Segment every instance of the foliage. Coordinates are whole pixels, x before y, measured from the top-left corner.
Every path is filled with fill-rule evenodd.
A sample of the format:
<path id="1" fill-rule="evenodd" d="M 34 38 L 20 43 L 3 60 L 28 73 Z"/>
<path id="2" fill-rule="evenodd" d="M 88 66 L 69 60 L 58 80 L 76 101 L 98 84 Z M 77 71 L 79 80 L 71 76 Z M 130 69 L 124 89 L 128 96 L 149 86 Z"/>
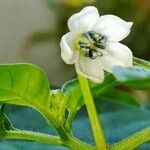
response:
<path id="1" fill-rule="evenodd" d="M 51 90 L 48 80 L 43 70 L 31 64 L 7 64 L 5 65 L 0 65 L 0 101 L 1 105 L 0 114 L 0 138 L 7 139 L 21 139 L 34 141 L 41 142 L 48 144 L 63 146 L 73 149 L 81 149 L 86 150 L 95 149 L 95 147 L 86 143 L 85 143 L 74 137 L 74 127 L 75 125 L 73 121 L 77 113 L 85 103 L 83 97 L 78 80 L 76 79 L 69 81 L 63 85 L 61 89 Z M 120 120 L 119 128 L 126 128 L 122 125 L 125 125 L 131 121 L 132 125 L 133 132 L 135 132 L 135 121 L 131 116 L 131 120 L 127 117 L 127 122 L 122 115 L 132 114 L 131 112 L 141 111 L 141 109 L 135 98 L 134 98 L 126 92 L 116 87 L 121 86 L 137 89 L 150 89 L 150 71 L 149 69 L 150 63 L 134 57 L 134 62 L 135 66 L 128 68 L 119 67 L 115 67 L 112 74 L 106 74 L 104 82 L 101 84 L 97 84 L 90 82 L 91 91 L 93 95 L 96 98 L 98 106 L 100 104 L 103 98 L 104 103 L 110 104 L 114 107 L 101 107 L 103 113 L 108 112 L 105 114 L 113 113 L 108 117 L 113 118 L 109 120 L 113 123 L 115 115 Z M 52 126 L 56 130 L 57 136 L 29 131 L 22 130 L 12 127 L 11 123 L 5 113 L 4 108 L 4 103 L 14 105 L 25 106 L 33 108 L 39 112 L 43 117 L 46 121 L 48 125 Z M 108 147 L 113 150 L 118 149 L 122 150 L 126 147 L 132 149 L 137 147 L 145 142 L 149 141 L 150 137 L 150 131 L 149 127 L 129 136 L 131 134 L 126 134 L 127 138 L 123 139 L 123 137 L 118 140 L 123 140 L 117 143 L 112 143 L 112 140 Z M 84 124 L 84 121 L 88 119 L 84 115 L 82 120 L 81 114 L 77 127 L 80 127 L 79 124 Z M 79 137 L 77 132 L 75 132 L 75 135 L 80 139 L 81 133 Z M 140 125 L 139 128 L 140 129 L 147 126 Z M 107 126 L 106 120 L 102 122 Z M 145 109 L 141 112 L 146 114 Z M 113 124 L 109 129 L 114 128 Z M 88 137 L 81 137 L 81 140 Z M 114 115 L 117 110 L 119 112 Z M 111 135 L 107 134 L 107 138 Z M 118 136 L 115 132 L 115 136 L 118 137 Z M 21 114 L 19 112 L 18 116 Z M 87 142 L 92 143 L 87 140 Z"/>

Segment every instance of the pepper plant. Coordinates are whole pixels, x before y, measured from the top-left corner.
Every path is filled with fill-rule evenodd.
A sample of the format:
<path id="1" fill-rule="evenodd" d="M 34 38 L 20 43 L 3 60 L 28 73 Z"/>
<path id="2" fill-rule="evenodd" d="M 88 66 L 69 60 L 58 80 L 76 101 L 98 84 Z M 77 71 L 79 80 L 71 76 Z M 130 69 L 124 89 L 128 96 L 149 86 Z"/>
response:
<path id="1" fill-rule="evenodd" d="M 68 21 L 68 25 L 71 32 L 70 32 L 63 36 L 60 43 L 62 59 L 68 64 L 75 64 L 75 68 L 77 73 L 78 78 L 67 82 L 58 89 L 52 89 L 45 73 L 42 69 L 32 64 L 23 63 L 17 64 L 0 64 L 0 105 L 1 103 L 0 112 L 0 138 L 9 140 L 10 139 L 25 140 L 34 141 L 47 144 L 66 147 L 71 149 L 78 150 L 127 150 L 125 149 L 131 150 L 136 148 L 150 140 L 150 129 L 149 127 L 142 129 L 118 142 L 111 144 L 107 142 L 105 133 L 103 127 L 103 123 L 97 113 L 94 98 L 115 95 L 110 92 L 116 90 L 114 89 L 120 85 L 135 89 L 150 89 L 150 62 L 134 57 L 130 49 L 119 42 L 130 33 L 130 29 L 133 23 L 131 22 L 127 22 L 116 16 L 111 15 L 99 16 L 97 9 L 93 6 L 86 7 L 78 13 L 70 17 Z M 42 115 L 49 127 L 53 127 L 56 131 L 58 135 L 52 135 L 44 133 L 27 130 L 24 130 L 14 127 L 5 112 L 5 108 L 7 104 L 31 107 Z M 74 135 L 72 125 L 77 113 L 84 105 L 86 106 L 95 142 L 94 145 L 81 140 Z M 127 98 L 125 101 L 134 105 L 138 105 L 130 96 L 116 91 L 116 95 Z"/>

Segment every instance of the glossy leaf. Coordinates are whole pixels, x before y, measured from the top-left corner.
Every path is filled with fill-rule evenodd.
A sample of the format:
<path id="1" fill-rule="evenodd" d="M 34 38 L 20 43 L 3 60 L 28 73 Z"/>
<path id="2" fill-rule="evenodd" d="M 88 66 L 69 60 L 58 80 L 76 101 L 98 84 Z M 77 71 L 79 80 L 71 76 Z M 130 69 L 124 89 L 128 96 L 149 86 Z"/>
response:
<path id="1" fill-rule="evenodd" d="M 118 101 L 109 100 L 105 100 L 101 99 L 96 101 L 97 110 L 99 110 L 100 115 L 106 139 L 109 144 L 114 144 L 114 143 L 119 141 L 140 130 L 149 126 L 150 124 L 150 111 L 142 107 L 136 107 L 132 105 L 127 105 Z M 13 108 L 9 106 L 7 108 L 7 113 L 11 121 L 18 128 L 42 132 L 55 135 L 57 134 L 55 130 L 53 128 L 49 128 L 39 113 L 38 113 L 32 109 L 27 108 L 13 107 Z M 88 143 L 93 144 L 94 144 L 93 135 L 92 137 L 92 132 L 87 114 L 86 110 L 85 112 L 85 107 L 82 108 L 77 115 L 77 118 L 74 120 L 73 125 L 73 130 L 74 136 Z M 25 141 L 4 140 L 0 140 L 0 148 L 3 150 L 17 150 L 19 149 L 24 150 L 28 149 L 29 150 L 43 149 L 50 150 L 69 150 L 68 148 L 49 145 L 35 142 Z M 144 143 L 146 144 L 139 146 L 141 147 L 137 150 L 146 150 L 150 149 L 150 143 Z M 147 104 L 147 107 L 150 107 L 150 104 Z"/>
<path id="2" fill-rule="evenodd" d="M 54 91 L 54 90 L 50 91 L 49 81 L 48 80 L 44 72 L 39 68 L 31 64 L 13 64 L 11 65 L 0 65 L 0 103 L 3 103 L 12 104 L 31 107 L 35 109 L 41 113 L 49 124 L 52 124 L 55 128 L 63 124 L 65 116 L 64 117 L 65 109 L 65 99 L 62 93 Z"/>
<path id="3" fill-rule="evenodd" d="M 94 82 L 89 82 L 90 84 L 90 88 L 91 86 L 92 93 L 94 97 L 99 96 L 103 93 L 104 93 L 112 89 L 118 85 L 119 85 L 119 83 L 111 73 L 107 73 L 105 76 L 105 80 L 100 84 L 92 83 Z"/>
<path id="4" fill-rule="evenodd" d="M 70 81 L 69 81 L 63 85 L 61 90 L 65 95 L 67 100 L 66 101 L 66 107 L 69 112 L 69 116 L 68 120 L 70 126 L 71 125 L 73 118 L 74 120 L 75 115 L 80 108 L 84 105 L 84 101 L 82 93 L 80 87 L 78 79 L 74 79 Z M 95 83 L 89 81 L 90 83 L 92 93 L 94 97 L 96 97 L 103 93 L 104 93 L 116 86 L 118 83 L 115 78 L 114 78 L 112 74 L 107 74 L 103 83 L 99 84 L 95 84 Z"/>
<path id="5" fill-rule="evenodd" d="M 0 65 L 0 102 L 6 103 L 19 105 L 32 107 L 36 109 L 40 110 L 44 108 L 48 108 L 49 104 L 49 97 L 50 93 L 49 84 L 45 74 L 41 69 L 33 65 L 29 64 L 14 64 L 10 65 Z"/>
<path id="6" fill-rule="evenodd" d="M 64 94 L 64 96 L 65 94 L 67 99 L 66 103 L 66 107 L 70 112 L 70 110 L 74 110 L 79 109 L 77 108 L 84 104 L 83 100 L 81 100 L 82 98 L 82 93 L 80 88 L 78 79 L 74 79 L 70 81 L 69 81 L 62 86 L 61 90 Z"/>
<path id="7" fill-rule="evenodd" d="M 79 83 L 78 79 L 74 79 L 70 81 L 69 81 L 63 85 L 61 91 L 62 89 L 62 91 L 68 98 L 66 106 L 68 109 L 72 109 L 79 108 L 84 104 L 84 102 L 82 94 Z M 100 84 L 97 84 L 89 81 L 90 83 L 92 93 L 94 97 L 98 96 L 103 93 L 104 93 L 111 89 L 117 85 L 118 85 L 118 83 L 115 78 L 114 78 L 112 74 L 107 74 L 109 75 L 106 75 L 104 82 Z M 78 104 L 78 108 L 77 106 Z"/>
<path id="8" fill-rule="evenodd" d="M 132 67 L 126 68 L 120 66 L 113 68 L 113 73 L 117 80 L 121 83 L 125 85 L 133 88 L 142 89 L 150 89 L 150 70 L 148 69 L 144 69 L 146 68 L 136 66 Z"/>
<path id="9" fill-rule="evenodd" d="M 112 90 L 102 94 L 101 97 L 102 98 L 105 100 L 112 100 L 117 101 L 121 103 L 130 104 L 131 105 L 140 106 L 136 99 L 128 93 L 124 91 L 114 89 Z"/>

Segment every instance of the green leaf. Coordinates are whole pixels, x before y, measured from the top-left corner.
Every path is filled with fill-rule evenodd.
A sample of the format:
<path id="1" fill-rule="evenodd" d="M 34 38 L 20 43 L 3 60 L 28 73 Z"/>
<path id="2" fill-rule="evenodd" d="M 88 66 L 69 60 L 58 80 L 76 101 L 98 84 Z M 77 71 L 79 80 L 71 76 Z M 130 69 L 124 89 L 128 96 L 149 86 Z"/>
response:
<path id="1" fill-rule="evenodd" d="M 4 111 L 5 104 L 1 104 L 3 105 L 0 105 L 0 132 L 11 131 L 9 130 L 14 130 L 14 129 L 11 124 L 9 120 Z"/>
<path id="2" fill-rule="evenodd" d="M 80 84 L 79 83 L 78 79 L 74 79 L 70 80 L 63 85 L 62 86 L 61 90 L 64 94 L 68 94 L 69 93 L 76 88 L 78 88 L 76 87 Z"/>
<path id="3" fill-rule="evenodd" d="M 84 103 L 84 100 L 82 96 L 81 90 L 80 88 L 78 79 L 74 79 L 72 80 L 67 82 L 63 85 L 61 89 L 62 93 L 64 93 L 66 100 L 66 104 L 65 106 L 66 108 L 69 112 L 68 119 L 66 123 L 66 129 L 67 127 L 69 131 L 71 126 L 71 125 L 74 118 L 76 114 L 76 113 L 81 107 Z"/>
<path id="4" fill-rule="evenodd" d="M 68 98 L 67 103 L 66 101 L 66 106 L 68 110 L 73 109 L 79 109 L 84 103 L 83 97 L 82 94 L 79 83 L 78 79 L 74 79 L 72 80 L 71 80 L 67 82 L 62 86 L 61 90 Z M 92 93 L 94 97 L 96 97 L 105 92 L 106 92 L 111 89 L 117 85 L 118 85 L 118 83 L 115 78 L 114 78 L 112 74 L 107 74 L 103 83 L 99 84 L 94 83 L 90 81 L 89 80 L 90 84 Z"/>
<path id="5" fill-rule="evenodd" d="M 40 110 L 45 109 L 49 107 L 49 98 L 50 94 L 49 83 L 45 74 L 41 69 L 31 64 L 14 64 L 10 65 L 0 65 L 0 102 L 6 103 L 19 105 L 23 106 L 27 106 Z"/>
<path id="6" fill-rule="evenodd" d="M 35 110 L 28 107 L 21 107 L 17 106 L 7 105 L 6 110 L 5 110 L 7 115 L 13 124 L 15 126 L 19 129 L 23 129 L 29 131 L 35 131 L 43 133 L 45 133 L 53 135 L 57 135 L 56 131 L 51 125 L 51 127 L 47 124 L 42 116 L 36 111 Z M 70 150 L 67 148 L 63 148 L 65 147 L 60 146 L 45 144 L 40 143 L 36 142 L 17 140 L 3 140 L 0 132 L 0 149 L 3 150 L 39 150 L 37 149 L 42 150 Z M 4 134 L 6 133 L 1 133 Z"/>
<path id="7" fill-rule="evenodd" d="M 98 84 L 94 83 L 90 81 L 90 85 L 92 92 L 93 96 L 95 97 L 99 96 L 103 93 L 107 92 L 117 86 L 119 83 L 115 78 L 113 75 L 114 74 L 108 73 L 106 74 L 105 75 L 105 79 L 102 83 Z"/>
<path id="8" fill-rule="evenodd" d="M 108 93 L 104 93 L 101 95 L 101 99 L 102 98 L 106 100 L 113 100 L 128 104 L 138 106 L 140 106 L 136 99 L 128 93 L 120 90 L 113 89 L 113 90 L 106 92 Z"/>
<path id="9" fill-rule="evenodd" d="M 68 121 L 69 119 L 69 125 L 71 125 L 72 121 L 75 116 L 75 115 L 80 108 L 84 105 L 84 101 L 82 93 L 80 87 L 78 79 L 74 79 L 70 81 L 69 81 L 62 86 L 61 90 L 64 94 L 65 95 L 67 100 L 66 101 L 66 107 L 69 112 L 69 116 Z M 103 83 L 99 84 L 96 84 L 92 82 L 90 82 L 91 90 L 94 97 L 96 97 L 103 93 L 104 93 L 116 86 L 118 83 L 115 78 L 114 78 L 112 74 L 107 74 Z"/>
<path id="10" fill-rule="evenodd" d="M 117 80 L 121 83 L 127 86 L 138 89 L 150 89 L 150 70 L 146 69 L 142 67 L 135 66 L 127 68 L 121 67 L 122 66 L 118 66 L 113 69 L 113 73 Z"/>
<path id="11" fill-rule="evenodd" d="M 148 109 L 132 106 L 134 105 L 127 105 L 118 101 L 109 100 L 105 100 L 101 99 L 96 101 L 97 110 L 99 110 L 99 114 L 100 114 L 103 127 L 105 136 L 109 144 L 113 144 L 120 141 L 125 138 L 134 133 L 149 126 L 150 124 L 150 112 Z M 13 124 L 19 128 L 41 132 L 55 135 L 57 134 L 55 130 L 53 128 L 49 128 L 39 113 L 32 109 L 25 107 L 22 108 L 14 106 L 15 107 L 9 106 L 7 106 L 7 114 Z M 5 150 L 38 150 L 36 149 L 43 150 L 69 150 L 68 148 L 55 146 L 46 144 L 37 143 L 37 142 L 9 140 L 0 140 L 0 149 Z M 94 144 L 93 136 L 92 133 L 88 117 L 87 116 L 87 112 L 85 111 L 85 107 L 83 107 L 79 113 L 77 115 L 77 119 L 74 120 L 73 125 L 73 132 L 76 137 L 88 143 L 93 144 Z M 139 147 L 138 150 L 149 150 L 150 148 L 150 143 L 145 143 L 145 144 Z M 150 104 L 149 103 L 145 106 L 150 109 Z M 19 120 L 23 118 L 21 121 Z"/>
<path id="12" fill-rule="evenodd" d="M 44 72 L 39 68 L 34 65 L 30 64 L 13 64 L 11 65 L 0 65 L 0 103 L 5 103 L 31 107 L 39 111 L 44 117 L 48 123 L 53 125 L 56 129 L 56 126 L 60 126 L 64 120 L 65 104 L 65 99 L 63 95 L 63 94 L 58 91 L 50 91 L 50 87 L 49 82 Z"/>
<path id="13" fill-rule="evenodd" d="M 64 96 L 65 94 L 67 100 L 66 101 L 66 108 L 71 112 L 78 111 L 76 110 L 80 109 L 80 105 L 81 107 L 84 103 L 84 101 L 82 97 L 82 93 L 80 87 L 78 79 L 75 79 L 71 80 L 67 82 L 63 85 L 61 89 L 62 93 L 64 93 Z"/>

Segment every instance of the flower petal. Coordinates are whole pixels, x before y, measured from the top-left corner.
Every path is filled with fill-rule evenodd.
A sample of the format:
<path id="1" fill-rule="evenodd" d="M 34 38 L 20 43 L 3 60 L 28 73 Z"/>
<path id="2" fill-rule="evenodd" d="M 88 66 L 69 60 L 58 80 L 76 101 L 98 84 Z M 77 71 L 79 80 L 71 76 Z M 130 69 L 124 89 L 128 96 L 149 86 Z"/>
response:
<path id="1" fill-rule="evenodd" d="M 70 64 L 74 64 L 78 58 L 78 54 L 79 55 L 77 51 L 74 50 L 73 45 L 73 37 L 74 37 L 73 33 L 70 32 L 66 34 L 61 38 L 60 46 L 61 48 L 61 55 L 62 59 L 66 62 L 64 63 Z"/>
<path id="2" fill-rule="evenodd" d="M 98 83 L 99 81 L 99 83 L 103 82 L 104 78 L 104 73 L 102 64 L 98 58 L 97 60 L 97 58 L 93 60 L 87 57 L 83 57 L 79 58 L 78 62 L 75 63 L 76 72 L 93 81 Z"/>
<path id="3" fill-rule="evenodd" d="M 112 72 L 113 67 L 115 66 L 119 66 L 128 67 L 133 65 L 133 55 L 130 49 L 126 46 L 120 43 L 116 42 L 110 42 L 108 43 L 107 44 L 107 49 L 109 54 L 106 56 L 100 57 L 101 62 L 102 61 L 104 67 L 104 71 L 105 70 L 109 72 Z"/>
<path id="4" fill-rule="evenodd" d="M 103 65 L 105 71 L 110 72 L 112 72 L 113 67 L 117 66 L 121 66 L 125 67 L 123 63 L 112 57 L 113 56 L 107 55 L 109 56 L 104 56 L 100 58 L 101 61 Z"/>
<path id="5" fill-rule="evenodd" d="M 92 28 L 92 30 L 93 30 L 102 34 L 103 35 L 105 35 L 108 39 L 110 41 L 120 41 L 126 37 L 130 33 L 130 29 L 133 24 L 132 22 L 127 22 L 120 18 L 116 16 L 112 15 L 103 15 L 105 16 L 101 16 L 98 21 Z"/>
<path id="6" fill-rule="evenodd" d="M 68 26 L 71 32 L 72 31 L 76 31 L 78 30 L 79 32 L 84 31 L 86 31 L 90 29 L 90 27 L 91 27 L 98 21 L 99 15 L 97 8 L 93 6 L 89 6 L 84 8 L 80 11 L 80 12 L 73 15 L 69 18 L 68 22 Z"/>
<path id="7" fill-rule="evenodd" d="M 133 54 L 131 50 L 126 46 L 120 43 L 116 42 L 110 42 L 108 43 L 107 44 L 107 48 L 109 52 L 110 50 L 110 55 L 114 58 L 115 58 L 120 61 L 127 67 L 129 67 L 133 65 Z"/>

